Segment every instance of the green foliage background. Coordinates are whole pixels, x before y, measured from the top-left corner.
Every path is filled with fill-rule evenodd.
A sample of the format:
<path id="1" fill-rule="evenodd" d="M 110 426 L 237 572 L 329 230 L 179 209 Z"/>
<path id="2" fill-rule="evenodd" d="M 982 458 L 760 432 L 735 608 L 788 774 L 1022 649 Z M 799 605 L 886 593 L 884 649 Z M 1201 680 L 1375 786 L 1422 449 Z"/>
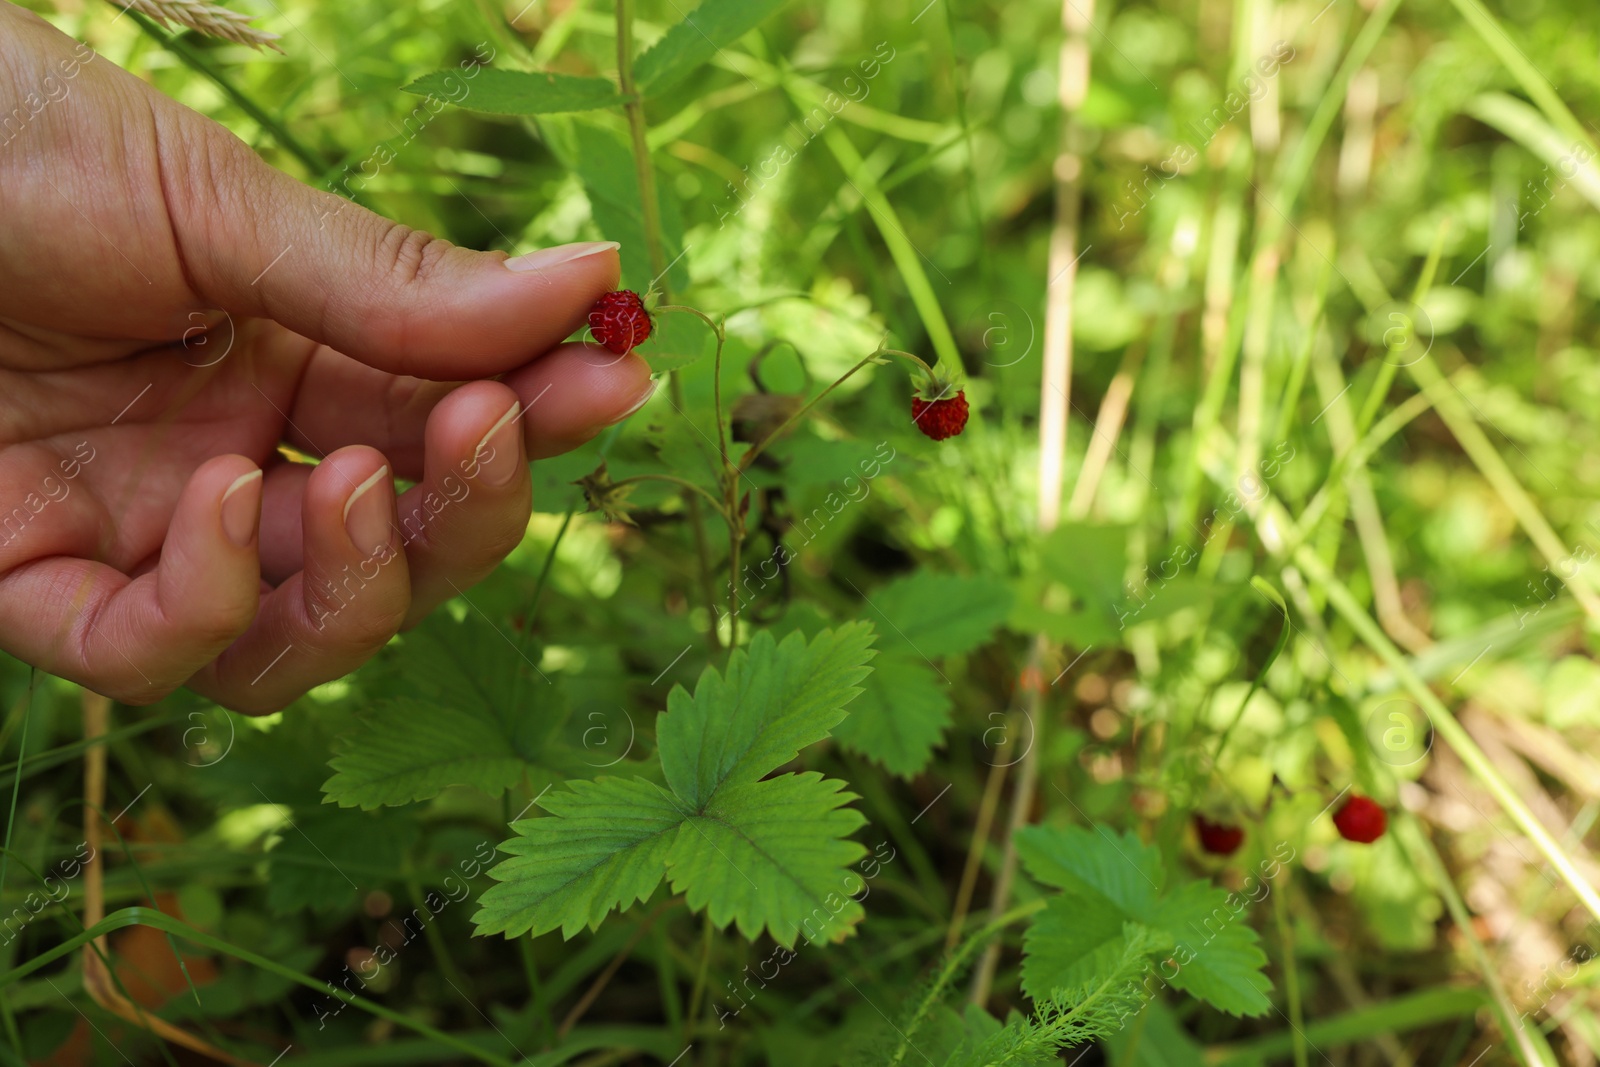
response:
<path id="1" fill-rule="evenodd" d="M 662 288 L 723 324 L 723 392 L 738 424 L 763 426 L 754 394 L 814 394 L 882 345 L 965 366 L 973 417 L 964 435 L 935 446 L 911 425 L 904 369 L 873 365 L 844 383 L 740 479 L 751 505 L 738 652 L 725 650 L 726 528 L 711 514 L 704 572 L 688 496 L 661 481 L 634 483 L 632 527 L 586 512 L 576 480 L 604 461 L 612 479 L 672 473 L 718 492 L 712 330 L 672 312 L 643 351 L 676 384 L 615 432 L 534 470 L 537 509 L 524 544 L 494 576 L 359 672 L 266 719 L 244 720 L 186 696 L 114 714 L 109 802 L 133 842 L 104 856 L 108 908 L 157 904 L 200 980 L 152 1010 L 250 1061 L 314 1063 L 1052 1063 L 1094 1041 L 1091 1063 L 1428 1062 L 1589 1062 L 1600 1048 L 1586 903 L 1600 685 L 1584 564 L 1600 541 L 1600 385 L 1593 304 L 1600 291 L 1600 190 L 1590 120 L 1600 106 L 1592 8 L 1575 0 L 1481 6 L 1478 0 L 1100 0 L 1086 34 L 1092 77 L 1068 135 L 1082 171 L 1060 173 L 1062 8 L 1047 2 L 769 2 L 638 5 L 636 70 L 660 201 L 661 272 L 616 86 L 616 22 L 611 4 L 269 0 L 250 9 L 285 52 L 141 33 L 111 5 L 33 6 L 102 54 L 233 129 L 276 165 L 455 242 L 511 252 L 588 238 L 621 240 L 625 285 Z M 77 692 L 6 663 L 3 785 L 19 781 L 4 908 L 28 916 L 1 945 L 8 1062 L 173 1062 L 170 1051 L 83 994 L 80 881 L 61 904 L 35 909 L 41 873 L 77 853 L 82 744 Z M 1068 523 L 1036 535 L 1041 374 L 1059 176 L 1081 195 L 1065 493 L 1096 479 Z M 1392 832 L 1369 848 L 1338 840 L 1327 810 L 1354 789 L 1386 804 Z M 1196 812 L 1245 827 L 1245 845 L 1228 860 L 1202 854 L 1189 827 Z M 821 904 L 826 937 L 801 924 Z"/>

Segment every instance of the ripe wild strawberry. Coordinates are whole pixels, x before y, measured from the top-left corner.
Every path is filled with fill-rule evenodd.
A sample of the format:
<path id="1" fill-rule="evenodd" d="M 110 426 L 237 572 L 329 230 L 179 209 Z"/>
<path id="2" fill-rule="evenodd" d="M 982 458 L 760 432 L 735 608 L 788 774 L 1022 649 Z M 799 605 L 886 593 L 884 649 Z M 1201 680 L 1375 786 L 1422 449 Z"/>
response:
<path id="1" fill-rule="evenodd" d="M 594 305 L 588 314 L 588 323 L 595 340 L 617 355 L 624 354 L 645 341 L 652 333 L 652 322 L 640 296 L 631 290 L 621 290 L 604 294 Z"/>
<path id="2" fill-rule="evenodd" d="M 969 409 L 963 389 L 939 399 L 929 400 L 913 395 L 911 405 L 913 419 L 919 429 L 932 440 L 939 441 L 961 433 L 968 419 Z"/>
<path id="3" fill-rule="evenodd" d="M 1341 836 L 1350 841 L 1369 844 L 1383 836 L 1386 830 L 1387 820 L 1386 810 L 1366 796 L 1354 795 L 1342 805 L 1334 815 L 1333 820 Z"/>
<path id="4" fill-rule="evenodd" d="M 1244 838 L 1244 830 L 1240 827 L 1228 824 L 1212 822 L 1197 813 L 1194 817 L 1194 823 L 1201 846 L 1205 852 L 1215 855 L 1229 856 L 1238 849 Z"/>

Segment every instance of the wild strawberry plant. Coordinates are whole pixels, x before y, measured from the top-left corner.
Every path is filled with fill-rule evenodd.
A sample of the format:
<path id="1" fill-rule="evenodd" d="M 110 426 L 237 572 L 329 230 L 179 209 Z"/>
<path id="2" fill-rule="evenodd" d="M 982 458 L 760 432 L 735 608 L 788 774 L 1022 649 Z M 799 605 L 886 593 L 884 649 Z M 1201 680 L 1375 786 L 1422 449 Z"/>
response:
<path id="1" fill-rule="evenodd" d="M 181 693 L 148 710 L 105 706 L 8 661 L 2 785 L 14 792 L 0 882 L 0 1057 L 9 1062 L 489 1063 L 878 1065 L 1589 1062 L 1600 1025 L 1586 994 L 1600 900 L 1587 877 L 1599 684 L 1590 582 L 1597 415 L 1590 37 L 1580 5 L 1233 2 L 822 5 L 818 3 L 319 5 L 283 0 L 279 60 L 91 8 L 47 10 L 53 21 L 241 134 L 297 175 L 463 242 L 513 251 L 583 239 L 619 241 L 623 276 L 581 333 L 598 365 L 637 351 L 663 385 L 618 427 L 532 468 L 537 512 L 512 558 L 361 669 L 274 716 L 248 720 Z"/>

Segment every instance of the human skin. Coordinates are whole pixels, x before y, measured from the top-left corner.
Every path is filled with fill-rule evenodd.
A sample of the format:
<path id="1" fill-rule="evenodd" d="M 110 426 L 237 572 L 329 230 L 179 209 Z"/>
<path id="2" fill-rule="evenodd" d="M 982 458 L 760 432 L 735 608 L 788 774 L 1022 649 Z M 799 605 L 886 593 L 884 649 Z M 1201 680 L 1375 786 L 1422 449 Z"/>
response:
<path id="1" fill-rule="evenodd" d="M 276 711 L 315 685 L 348 673 L 435 606 L 483 579 L 521 540 L 532 506 L 526 461 L 566 452 L 636 409 L 654 388 L 644 361 L 564 341 L 619 276 L 614 244 L 569 245 L 517 257 L 465 249 L 391 221 L 272 169 L 229 131 L 166 97 L 31 14 L 0 0 L 0 648 L 40 668 L 127 703 L 146 704 L 184 685 L 236 711 Z M 283 458 L 280 443 L 322 460 L 314 465 Z M 396 499 L 394 478 L 417 482 Z"/>

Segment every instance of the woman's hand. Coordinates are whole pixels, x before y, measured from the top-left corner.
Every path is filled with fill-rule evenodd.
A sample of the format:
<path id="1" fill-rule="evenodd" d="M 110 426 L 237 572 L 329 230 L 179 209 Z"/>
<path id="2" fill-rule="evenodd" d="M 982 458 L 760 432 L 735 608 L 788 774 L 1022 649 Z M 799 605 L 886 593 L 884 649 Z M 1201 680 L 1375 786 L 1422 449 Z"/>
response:
<path id="1" fill-rule="evenodd" d="M 276 710 L 316 684 L 345 675 L 433 607 L 483 578 L 521 540 L 532 503 L 525 461 L 572 449 L 638 407 L 653 387 L 643 360 L 563 341 L 619 275 L 614 244 L 568 245 L 517 258 L 468 250 L 391 222 L 272 170 L 227 130 L 174 102 L 29 14 L 0 0 L 0 648 L 44 669 L 130 703 L 151 702 L 183 684 L 233 709 Z M 325 459 L 316 467 L 281 460 L 279 442 Z M 395 499 L 394 477 L 418 483 Z"/>

